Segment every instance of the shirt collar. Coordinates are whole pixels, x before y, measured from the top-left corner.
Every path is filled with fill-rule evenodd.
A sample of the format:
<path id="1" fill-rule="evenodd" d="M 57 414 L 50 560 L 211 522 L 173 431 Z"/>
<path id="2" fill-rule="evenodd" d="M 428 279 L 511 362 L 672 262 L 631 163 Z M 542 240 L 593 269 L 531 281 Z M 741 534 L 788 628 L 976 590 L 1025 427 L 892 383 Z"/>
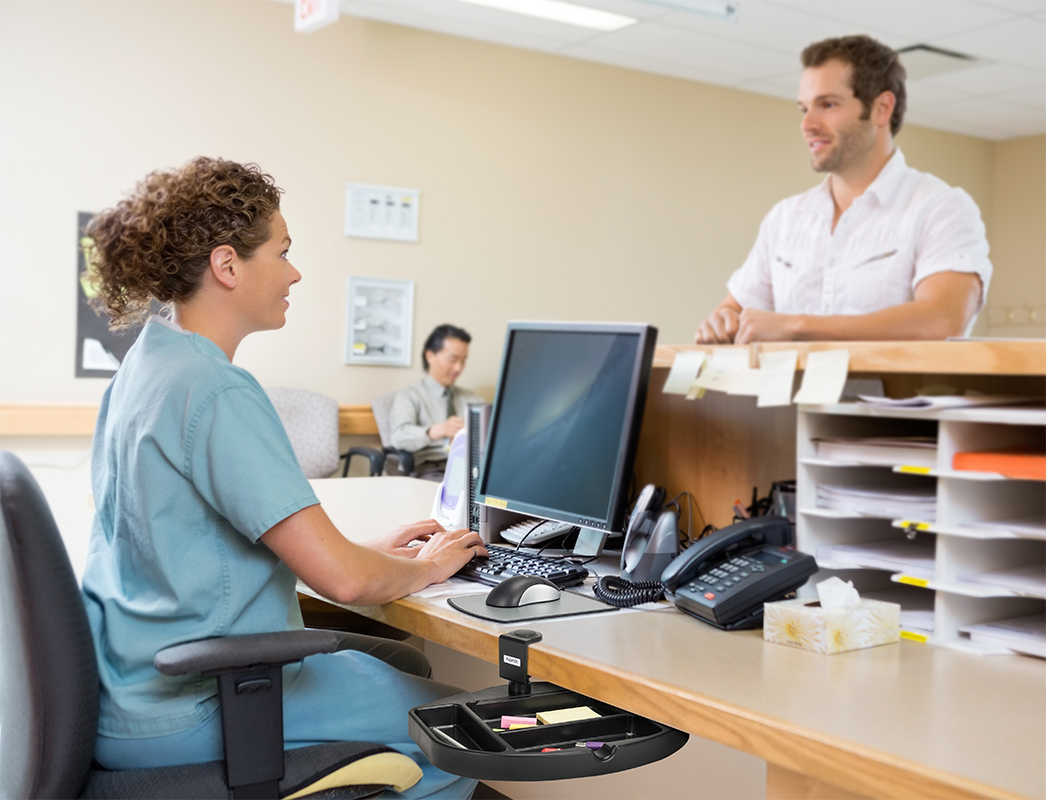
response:
<path id="1" fill-rule="evenodd" d="M 423 377 L 422 382 L 428 392 L 433 396 L 442 398 L 448 387 L 445 387 L 427 374 Z"/>
<path id="2" fill-rule="evenodd" d="M 898 191 L 907 168 L 906 161 L 901 150 L 897 148 L 875 179 L 866 190 L 864 194 L 875 196 L 880 206 L 889 205 Z"/>

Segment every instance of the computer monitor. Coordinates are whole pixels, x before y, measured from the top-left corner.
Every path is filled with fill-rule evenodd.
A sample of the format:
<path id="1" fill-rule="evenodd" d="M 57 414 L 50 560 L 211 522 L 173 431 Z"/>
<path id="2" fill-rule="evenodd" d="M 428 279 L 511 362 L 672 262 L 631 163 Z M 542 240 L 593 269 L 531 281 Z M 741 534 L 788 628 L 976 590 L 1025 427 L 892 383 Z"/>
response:
<path id="1" fill-rule="evenodd" d="M 623 531 L 630 481 L 645 403 L 657 333 L 656 328 L 642 324 L 510 322 L 508 328 L 496 394 L 491 413 L 476 502 L 486 506 L 569 523 L 606 534 Z"/>

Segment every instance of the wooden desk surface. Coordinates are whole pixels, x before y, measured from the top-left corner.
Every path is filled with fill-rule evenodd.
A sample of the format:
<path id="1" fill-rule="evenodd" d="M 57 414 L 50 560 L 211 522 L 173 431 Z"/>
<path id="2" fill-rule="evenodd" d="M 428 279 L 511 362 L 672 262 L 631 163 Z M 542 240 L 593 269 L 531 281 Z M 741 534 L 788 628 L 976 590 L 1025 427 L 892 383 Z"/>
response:
<path id="1" fill-rule="evenodd" d="M 545 637 L 531 649 L 530 667 L 533 678 L 550 681 L 765 759 L 771 763 L 868 797 L 1046 797 L 1046 661 L 1020 656 L 976 656 L 909 642 L 828 657 L 763 642 L 760 631 L 724 633 L 669 608 L 660 612 L 623 612 L 529 623 Z M 510 628 L 470 617 L 451 609 L 444 599 L 407 598 L 385 606 L 352 609 L 425 639 L 496 664 L 497 636 Z M 313 482 L 336 525 L 374 532 L 425 514 L 435 486 L 402 478 L 403 502 L 368 504 L 374 484 L 393 478 Z"/>

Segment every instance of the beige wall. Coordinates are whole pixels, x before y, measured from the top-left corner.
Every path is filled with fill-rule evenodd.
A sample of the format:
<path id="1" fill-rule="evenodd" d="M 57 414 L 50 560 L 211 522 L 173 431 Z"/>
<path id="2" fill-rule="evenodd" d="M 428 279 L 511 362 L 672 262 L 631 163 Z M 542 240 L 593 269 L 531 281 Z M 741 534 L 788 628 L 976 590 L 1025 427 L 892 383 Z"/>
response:
<path id="1" fill-rule="evenodd" d="M 350 274 L 416 280 L 415 344 L 437 323 L 453 320 L 476 335 L 465 383 L 492 395 L 506 320 L 524 318 L 638 320 L 658 325 L 662 342 L 688 341 L 697 322 L 724 295 L 726 279 L 750 248 L 760 220 L 775 201 L 817 183 L 801 143 L 795 106 L 785 100 L 350 18 L 309 36 L 292 33 L 290 7 L 273 2 L 4 2 L 0 3 L 0 179 L 0 229 L 5 246 L 0 268 L 0 403 L 96 403 L 106 381 L 73 378 L 76 297 L 73 284 L 76 212 L 105 208 L 147 171 L 205 154 L 259 162 L 287 191 L 283 206 L 295 243 L 290 256 L 305 278 L 293 291 L 286 328 L 248 338 L 236 359 L 268 385 L 293 385 L 328 393 L 343 403 L 359 403 L 416 379 L 419 368 L 349 367 L 342 363 L 346 279 Z M 910 163 L 969 190 L 991 224 L 998 183 L 996 145 L 982 140 L 911 127 L 899 137 Z M 346 180 L 421 188 L 421 242 L 412 245 L 345 238 L 342 232 Z M 1034 182 L 1018 170 L 1007 180 L 1029 182 L 1042 200 L 1042 169 Z"/>

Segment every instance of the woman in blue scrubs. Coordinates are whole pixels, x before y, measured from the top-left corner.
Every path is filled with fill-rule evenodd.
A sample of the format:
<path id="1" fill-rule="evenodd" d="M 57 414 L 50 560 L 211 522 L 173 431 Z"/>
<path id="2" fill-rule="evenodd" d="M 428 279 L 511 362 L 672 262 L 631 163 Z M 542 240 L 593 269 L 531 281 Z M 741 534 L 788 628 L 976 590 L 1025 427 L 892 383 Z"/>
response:
<path id="1" fill-rule="evenodd" d="M 360 605 L 386 603 L 448 578 L 484 547 L 478 536 L 466 530 L 446 532 L 432 520 L 404 526 L 363 545 L 350 543 L 331 523 L 303 474 L 275 410 L 253 375 L 232 364 L 239 343 L 250 333 L 283 327 L 291 289 L 302 277 L 287 258 L 291 240 L 280 207 L 281 190 L 256 166 L 199 157 L 179 169 L 150 173 L 125 200 L 94 218 L 87 232 L 95 242 L 91 267 L 101 305 L 115 328 L 146 322 L 104 396 L 93 443 L 92 484 L 96 508 L 83 590 L 98 655 L 102 686 L 97 760 L 106 767 L 120 769 L 204 762 L 223 758 L 216 681 L 198 676 L 164 677 L 153 667 L 154 654 L 165 647 L 196 639 L 302 628 L 295 587 L 297 577 L 331 600 Z M 458 691 L 429 681 L 425 657 L 406 645 L 359 636 L 358 649 L 311 657 L 284 670 L 286 747 L 329 741 L 360 740 L 386 743 L 417 759 L 425 775 L 404 797 L 469 797 L 476 782 L 448 775 L 430 765 L 406 733 L 408 708 Z M 171 315 L 147 317 L 153 298 L 167 305 Z"/>

